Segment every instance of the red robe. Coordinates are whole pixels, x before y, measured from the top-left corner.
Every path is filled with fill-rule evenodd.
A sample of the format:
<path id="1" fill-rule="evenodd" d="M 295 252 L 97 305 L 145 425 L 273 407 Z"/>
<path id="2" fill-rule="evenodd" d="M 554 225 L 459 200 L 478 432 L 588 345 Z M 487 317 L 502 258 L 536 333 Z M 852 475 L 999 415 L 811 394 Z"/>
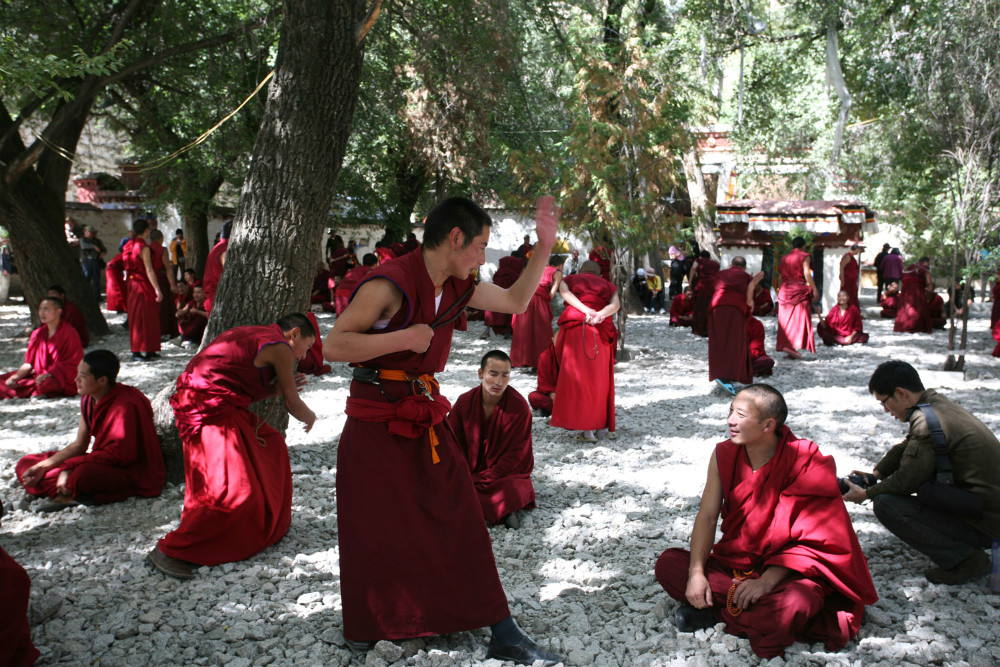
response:
<path id="1" fill-rule="evenodd" d="M 393 257 L 398 257 L 406 253 L 402 242 L 394 242 L 388 246 L 390 251 L 393 253 Z"/>
<path id="2" fill-rule="evenodd" d="M 356 262 L 356 260 L 352 262 L 353 254 L 346 248 L 340 248 L 333 251 L 328 261 L 330 275 L 334 278 L 339 278 L 345 275 Z"/>
<path id="3" fill-rule="evenodd" d="M 72 325 L 79 335 L 82 347 L 89 347 L 90 340 L 85 318 L 81 310 L 72 302 L 67 299 L 63 299 L 63 310 L 61 319 L 67 321 Z"/>
<path id="4" fill-rule="evenodd" d="M 332 286 L 336 284 L 336 281 L 329 270 L 323 269 L 318 272 L 314 278 L 310 300 L 310 304 L 322 304 L 331 300 L 331 292 Z"/>
<path id="5" fill-rule="evenodd" d="M 186 304 L 188 310 L 181 315 L 178 319 L 178 328 L 183 340 L 189 340 L 195 342 L 201 342 L 208 320 L 206 316 L 199 313 L 190 312 L 192 307 L 204 311 L 205 309 L 204 299 L 200 304 L 193 299 L 189 299 Z"/>
<path id="6" fill-rule="evenodd" d="M 0 599 L 4 600 L 0 608 L 0 664 L 4 667 L 32 667 L 40 654 L 31 641 L 31 633 L 27 615 L 30 593 L 30 579 L 26 571 L 0 546 Z"/>
<path id="7" fill-rule="evenodd" d="M 692 325 L 692 333 L 704 337 L 708 337 L 708 314 L 715 289 L 715 281 L 720 269 L 719 263 L 709 258 L 699 258 L 697 262 L 698 270 L 695 276 L 695 281 L 692 287 L 695 295 Z"/>
<path id="8" fill-rule="evenodd" d="M 765 330 L 763 324 L 752 316 L 747 318 L 746 322 L 747 342 L 753 373 L 756 376 L 771 374 L 775 363 L 773 359 L 767 355 L 765 345 Z"/>
<path id="9" fill-rule="evenodd" d="M 490 539 L 466 460 L 445 420 L 450 405 L 432 382 L 428 388 L 434 400 L 418 395 L 414 382 L 382 380 L 381 387 L 357 381 L 351 383 L 345 426 L 338 445 L 336 486 L 344 637 L 353 640 L 397 639 L 457 632 L 494 624 L 510 614 L 497 571 Z M 414 376 L 442 371 L 448 358 L 454 322 L 443 323 L 450 315 L 461 310 L 472 296 L 473 280 L 447 279 L 442 287 L 440 308 L 435 311 L 435 288 L 427 272 L 422 252 L 412 252 L 376 268 L 363 280 L 390 279 L 404 294 L 404 303 L 385 328 L 368 332 L 396 331 L 412 324 L 440 322 L 426 353 L 402 351 L 364 362 L 367 367 L 404 371 Z M 439 443 L 432 447 L 428 426 L 432 426 Z M 385 394 L 402 400 L 389 403 Z"/>
<path id="10" fill-rule="evenodd" d="M 87 496 L 96 504 L 117 502 L 133 496 L 155 497 L 159 495 L 165 482 L 165 469 L 150 402 L 141 391 L 132 386 L 116 383 L 99 402 L 91 396 L 81 396 L 81 414 L 93 438 L 91 452 L 70 458 L 47 472 L 38 483 L 25 489 L 29 494 L 51 497 L 58 495 L 56 484 L 62 470 L 71 471 L 67 483 L 72 497 Z M 50 451 L 45 453 L 28 455 L 17 461 L 16 472 L 19 479 L 29 467 L 57 453 Z"/>
<path id="11" fill-rule="evenodd" d="M 18 381 L 14 387 L 7 387 L 6 382 L 16 371 L 8 372 L 0 376 L 0 399 L 21 398 L 36 396 L 75 396 L 77 392 L 75 381 L 78 366 L 83 356 L 83 350 L 76 330 L 67 322 L 62 319 L 50 339 L 47 325 L 43 325 L 33 331 L 30 337 L 24 362 L 32 366 L 32 374 Z M 48 378 L 37 384 L 36 379 L 41 374 L 50 374 Z"/>
<path id="12" fill-rule="evenodd" d="M 127 290 L 125 275 L 124 255 L 120 253 L 108 262 L 105 269 L 106 275 L 106 307 L 108 311 L 126 312 Z"/>
<path id="13" fill-rule="evenodd" d="M 559 320 L 559 333 L 556 344 L 560 367 L 555 400 L 550 425 L 573 430 L 615 429 L 614 372 L 615 351 L 618 333 L 610 317 L 597 326 L 586 324 L 584 313 L 567 304 Z M 609 304 L 616 293 L 615 284 L 591 274 L 575 274 L 564 279 L 568 288 L 585 306 L 599 311 Z"/>
<path id="14" fill-rule="evenodd" d="M 742 268 L 732 267 L 719 272 L 715 277 L 715 287 L 711 298 L 708 322 L 709 339 L 708 344 L 708 368 L 709 380 L 721 379 L 748 384 L 752 382 L 753 374 L 751 359 L 749 354 L 745 321 L 749 314 L 747 294 L 752 277 Z"/>
<path id="15" fill-rule="evenodd" d="M 927 299 L 928 305 L 928 310 L 932 323 L 932 327 L 940 329 L 946 327 L 947 319 L 944 314 L 944 304 L 943 299 L 940 294 L 933 293 L 928 295 Z"/>
<path id="16" fill-rule="evenodd" d="M 352 296 L 364 277 L 371 271 L 373 267 L 363 265 L 359 265 L 346 273 L 337 286 L 335 292 L 335 312 L 339 316 L 348 305 Z"/>
<path id="17" fill-rule="evenodd" d="M 529 394 L 528 399 L 531 408 L 542 410 L 547 416 L 551 414 L 553 407 L 553 399 L 548 395 L 556 391 L 559 371 L 559 362 L 555 344 L 550 342 L 549 347 L 540 355 L 537 370 L 537 389 Z"/>
<path id="18" fill-rule="evenodd" d="M 849 259 L 843 270 L 843 279 L 840 285 L 840 291 L 846 291 L 849 298 L 849 304 L 855 306 L 860 310 L 860 306 L 858 294 L 859 290 L 860 267 L 855 257 L 849 253 Z"/>
<path id="19" fill-rule="evenodd" d="M 812 291 L 805 277 L 803 263 L 810 255 L 801 249 L 793 249 L 790 253 L 781 259 L 779 266 L 781 281 L 778 294 L 778 330 L 776 348 L 779 351 L 804 349 L 810 352 L 815 352 L 815 344 L 811 317 Z"/>
<path id="20" fill-rule="evenodd" d="M 774 302 L 771 296 L 770 289 L 758 286 L 755 290 L 753 297 L 754 303 L 753 312 L 753 316 L 766 316 L 771 314 L 774 309 Z"/>
<path id="21" fill-rule="evenodd" d="M 448 421 L 466 458 L 485 519 L 489 524 L 495 524 L 511 513 L 521 509 L 535 507 L 535 495 L 531 480 L 533 465 L 531 409 L 523 396 L 512 387 L 508 386 L 488 419 L 484 417 L 482 403 L 482 384 L 458 397 L 448 417 Z"/>
<path id="22" fill-rule="evenodd" d="M 492 282 L 499 287 L 508 288 L 516 282 L 524 268 L 526 262 L 523 258 L 512 256 L 506 256 L 499 260 L 497 269 L 492 278 Z M 495 333 L 505 334 L 511 325 L 512 319 L 512 314 L 486 311 L 484 320 L 485 324 L 493 329 Z"/>
<path id="23" fill-rule="evenodd" d="M 172 338 L 178 335 L 178 330 L 175 304 L 166 271 L 174 269 L 169 265 L 164 263 L 163 259 L 164 249 L 160 243 L 154 242 L 149 244 L 151 255 L 152 264 L 163 299 L 158 303 L 158 309 L 160 325 L 160 335 Z"/>
<path id="24" fill-rule="evenodd" d="M 395 255 L 390 248 L 386 247 L 382 247 L 374 249 L 374 253 L 378 258 L 380 265 L 389 261 L 395 258 Z"/>
<path id="25" fill-rule="evenodd" d="M 413 251 L 420 247 L 420 242 L 415 239 L 409 239 L 403 243 L 403 255 Z"/>
<path id="26" fill-rule="evenodd" d="M 994 341 L 997 343 L 991 356 L 1000 357 L 1000 272 L 994 279 L 994 283 L 992 291 L 992 297 L 993 303 L 991 313 L 991 330 Z"/>
<path id="27" fill-rule="evenodd" d="M 512 315 L 512 335 L 510 356 L 513 367 L 537 367 L 540 354 L 551 345 L 552 335 L 552 317 L 550 293 L 557 272 L 561 274 L 561 267 L 547 266 L 544 271 L 539 284 L 524 313 Z"/>
<path id="28" fill-rule="evenodd" d="M 127 243 L 123 252 L 128 278 L 127 310 L 129 314 L 130 346 L 132 352 L 157 352 L 161 349 L 160 340 L 159 304 L 156 300 L 155 289 L 146 274 L 145 266 L 141 256 L 142 250 L 149 247 L 142 238 L 137 238 Z"/>
<path id="29" fill-rule="evenodd" d="M 215 295 L 224 267 L 221 258 L 228 248 L 228 239 L 221 239 L 211 250 L 208 255 L 206 261 L 203 278 L 203 289 L 206 295 L 205 304 L 205 309 L 207 313 L 211 314 L 211 310 L 214 304 Z"/>
<path id="30" fill-rule="evenodd" d="M 690 316 L 693 316 L 694 306 L 694 297 L 686 298 L 684 294 L 679 294 L 672 299 L 670 311 L 670 326 L 691 326 L 691 321 Z M 682 321 L 682 317 L 687 318 Z"/>
<path id="31" fill-rule="evenodd" d="M 819 323 L 817 331 L 826 346 L 836 345 L 863 344 L 868 343 L 869 335 L 864 333 L 860 312 L 856 306 L 850 303 L 846 309 L 842 312 L 839 305 L 834 305 L 829 312 L 824 320 Z M 849 337 L 855 332 L 859 333 L 852 342 L 848 343 Z"/>
<path id="32" fill-rule="evenodd" d="M 318 376 L 331 372 L 331 365 L 324 363 L 322 348 L 323 337 L 320 334 L 320 330 L 317 319 L 313 313 L 307 311 L 306 315 L 312 324 L 316 332 L 316 336 L 313 344 L 307 351 L 305 357 L 298 362 L 297 371 L 304 373 Z"/>
<path id="33" fill-rule="evenodd" d="M 246 559 L 280 540 L 287 532 L 291 519 L 292 481 L 286 442 L 281 434 L 248 409 L 250 404 L 278 393 L 273 368 L 256 368 L 253 361 L 264 346 L 287 343 L 278 325 L 236 327 L 221 334 L 192 359 L 177 380 L 177 391 L 170 399 L 184 451 L 185 499 L 179 527 L 162 538 L 157 546 L 166 555 L 203 566 Z"/>
<path id="34" fill-rule="evenodd" d="M 881 302 L 882 309 L 880 313 L 880 317 L 894 319 L 898 311 L 899 299 L 899 295 L 898 292 L 894 294 L 883 294 Z"/>
<path id="35" fill-rule="evenodd" d="M 729 441 L 717 444 L 716 455 L 724 498 L 720 539 L 705 564 L 717 618 L 725 622 L 727 633 L 749 636 L 751 647 L 758 656 L 769 658 L 782 655 L 785 647 L 796 641 L 822 641 L 829 650 L 841 649 L 859 631 L 865 606 L 878 600 L 865 558 L 839 491 L 833 457 L 822 455 L 814 442 L 797 439 L 785 425 L 778 430 L 779 444 L 773 458 L 754 473 L 744 448 Z M 795 572 L 735 618 L 726 609 L 726 596 L 733 580 L 733 569 L 753 570 L 753 578 L 770 566 L 782 566 Z M 656 565 L 656 577 L 673 598 L 683 601 L 688 575 L 689 552 L 672 548 L 662 555 Z"/>
<path id="36" fill-rule="evenodd" d="M 610 282 L 611 257 L 610 252 L 604 246 L 600 245 L 593 248 L 589 254 L 588 259 L 597 263 L 600 267 L 601 277 Z"/>
<path id="37" fill-rule="evenodd" d="M 894 326 L 894 332 L 928 333 L 932 332 L 932 323 L 926 299 L 927 272 L 925 268 L 919 264 L 912 264 L 904 269 L 900 292 L 900 299 Z"/>

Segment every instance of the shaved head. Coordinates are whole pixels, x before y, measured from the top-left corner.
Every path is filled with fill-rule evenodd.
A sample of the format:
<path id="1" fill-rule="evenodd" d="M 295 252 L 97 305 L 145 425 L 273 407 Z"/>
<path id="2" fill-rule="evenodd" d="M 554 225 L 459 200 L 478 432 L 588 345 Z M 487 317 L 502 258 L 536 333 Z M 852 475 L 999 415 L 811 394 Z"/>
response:
<path id="1" fill-rule="evenodd" d="M 773 387 L 766 384 L 757 383 L 747 386 L 736 395 L 748 398 L 753 402 L 761 422 L 770 419 L 774 419 L 776 428 L 783 425 L 787 417 L 787 405 L 781 393 Z"/>

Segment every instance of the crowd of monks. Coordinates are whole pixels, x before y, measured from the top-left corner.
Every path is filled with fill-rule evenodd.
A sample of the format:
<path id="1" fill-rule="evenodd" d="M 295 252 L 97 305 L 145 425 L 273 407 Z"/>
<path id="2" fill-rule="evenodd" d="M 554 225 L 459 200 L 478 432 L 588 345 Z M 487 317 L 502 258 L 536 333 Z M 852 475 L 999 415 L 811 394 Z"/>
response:
<path id="1" fill-rule="evenodd" d="M 554 665 L 562 658 L 538 646 L 516 626 L 496 571 L 487 525 L 520 526 L 519 512 L 534 508 L 532 409 L 584 442 L 615 439 L 614 369 L 620 296 L 610 277 L 610 252 L 600 245 L 568 276 L 561 257 L 549 258 L 559 211 L 549 197 L 539 201 L 536 244 L 526 243 L 502 261 L 490 284 L 475 278 L 489 237 L 489 217 L 471 201 L 453 197 L 428 215 L 424 243 L 381 244 L 358 264 L 353 245 L 332 234 L 310 301 L 339 316 L 325 341 L 313 313 L 291 313 L 272 325 L 240 327 L 224 332 L 197 353 L 179 377 L 170 400 L 184 453 L 185 495 L 179 526 L 162 537 L 146 557 L 151 566 L 176 579 L 195 578 L 194 567 L 243 560 L 280 541 L 291 523 L 292 479 L 285 437 L 247 408 L 275 394 L 308 432 L 317 417 L 299 395 L 308 375 L 330 372 L 328 361 L 348 362 L 354 369 L 338 451 L 337 504 L 345 636 L 353 650 L 367 650 L 376 641 L 454 632 L 490 625 L 489 658 Z M 795 640 L 823 641 L 830 649 L 843 647 L 859 630 L 864 606 L 877 600 L 873 584 L 835 482 L 832 460 L 783 426 L 788 411 L 780 392 L 752 379 L 773 372 L 774 360 L 765 353 L 763 317 L 776 310 L 761 273 L 750 275 L 741 256 L 724 268 L 703 252 L 692 265 L 688 286 L 670 303 L 670 323 L 708 337 L 708 376 L 734 394 L 728 421 L 730 438 L 716 446 L 689 550 L 667 549 L 656 563 L 656 577 L 670 595 L 685 603 L 676 620 L 681 631 L 725 621 L 727 632 L 748 637 L 755 654 L 776 657 Z M 77 438 L 63 449 L 25 455 L 15 467 L 26 494 L 46 499 L 39 511 L 159 495 L 164 483 L 164 467 L 149 400 L 138 389 L 117 382 L 119 358 L 107 349 L 87 352 L 86 323 L 56 285 L 37 307 L 41 325 L 31 335 L 23 366 L 0 377 L 2 398 L 81 395 Z M 228 228 L 210 254 L 204 281 L 174 279 L 160 234 L 141 219 L 108 275 L 108 307 L 128 312 L 133 360 L 154 359 L 162 336 L 180 333 L 184 341 L 200 342 L 225 262 Z M 803 239 L 794 239 L 792 250 L 778 262 L 778 349 L 793 359 L 814 350 L 812 317 L 818 294 Z M 481 358 L 477 384 L 451 404 L 433 379 L 448 361 L 452 334 L 481 312 L 488 328 L 510 336 L 510 352 L 494 349 Z M 0 615 L 0 665 L 31 665 L 37 657 L 24 614 L 28 592 L 26 573 L 0 548 L 0 588 L 14 600 Z M 922 260 L 903 269 L 901 289 L 891 281 L 881 297 L 882 317 L 895 317 L 897 331 L 929 331 L 938 313 L 927 263 Z M 852 246 L 841 264 L 838 301 L 816 327 L 825 345 L 865 344 L 858 301 L 860 246 Z M 526 368 L 537 374 L 537 388 L 526 398 L 509 385 L 512 368 Z M 996 280 L 991 326 L 1000 356 L 1000 282 Z M 565 305 L 553 333 L 552 298 L 558 293 Z M 721 515 L 722 539 L 713 542 Z M 770 463 L 767 477 L 753 474 Z"/>

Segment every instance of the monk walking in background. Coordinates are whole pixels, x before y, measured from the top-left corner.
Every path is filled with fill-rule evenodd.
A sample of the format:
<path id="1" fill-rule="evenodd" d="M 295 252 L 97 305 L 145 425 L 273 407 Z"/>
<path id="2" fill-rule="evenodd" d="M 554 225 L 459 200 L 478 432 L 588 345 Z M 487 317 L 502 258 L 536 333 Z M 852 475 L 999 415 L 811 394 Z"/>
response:
<path id="1" fill-rule="evenodd" d="M 193 579 L 192 564 L 209 566 L 246 559 L 282 539 L 291 522 L 292 479 L 285 437 L 247 408 L 253 403 L 281 393 L 289 414 L 310 430 L 317 417 L 298 395 L 306 377 L 293 374 L 294 361 L 303 357 L 317 335 L 306 315 L 291 313 L 272 325 L 237 327 L 222 333 L 192 359 L 176 382 L 176 392 L 170 399 L 184 451 L 185 495 L 180 525 L 161 539 L 146 558 L 156 569 L 173 578 Z"/>
<path id="2" fill-rule="evenodd" d="M 210 251 L 207 257 L 203 277 L 203 288 L 206 296 L 205 303 L 205 310 L 210 314 L 214 305 L 215 295 L 224 267 L 228 250 L 229 237 L 231 232 L 232 220 L 227 220 L 221 227 L 219 240 Z"/>
<path id="3" fill-rule="evenodd" d="M 492 282 L 495 286 L 506 289 L 513 285 L 518 279 L 525 266 L 525 258 L 516 252 L 512 255 L 499 259 L 498 267 L 492 278 Z M 484 317 L 485 325 L 498 335 L 511 336 L 512 315 L 504 312 L 495 312 L 487 310 Z"/>
<path id="4" fill-rule="evenodd" d="M 72 302 L 67 299 L 65 289 L 58 285 L 53 285 L 46 291 L 46 296 L 58 298 L 63 304 L 61 319 L 72 325 L 79 335 L 82 347 L 87 348 L 90 342 L 89 333 L 84 315 L 80 309 Z"/>
<path id="5" fill-rule="evenodd" d="M 750 384 L 753 378 L 752 362 L 750 357 L 745 323 L 752 310 L 754 289 L 764 277 L 763 271 L 752 277 L 746 272 L 746 259 L 738 255 L 732 259 L 730 267 L 719 272 L 715 278 L 715 287 L 710 306 L 708 326 L 709 333 L 708 358 L 709 381 L 715 380 L 730 393 L 735 393 L 732 383 Z"/>
<path id="6" fill-rule="evenodd" d="M 818 300 L 818 292 L 812 276 L 811 257 L 804 249 L 806 240 L 801 236 L 793 239 L 791 252 L 783 257 L 779 264 L 780 284 L 778 294 L 778 329 L 776 349 L 792 359 L 800 359 L 801 355 L 798 350 L 803 349 L 815 353 L 815 344 L 811 317 L 813 301 Z"/>
<path id="7" fill-rule="evenodd" d="M 179 332 L 177 325 L 175 302 L 173 296 L 177 294 L 177 284 L 171 263 L 168 249 L 163 246 L 164 235 L 158 230 L 151 230 L 149 247 L 151 252 L 151 258 L 159 289 L 163 297 L 159 302 L 158 308 L 161 338 L 165 336 L 169 339 L 176 337 Z"/>
<path id="8" fill-rule="evenodd" d="M 861 251 L 861 246 L 858 244 L 853 244 L 841 259 L 840 266 L 840 290 L 848 293 L 849 303 L 854 306 L 860 311 L 859 292 L 860 268 L 857 258 Z"/>
<path id="9" fill-rule="evenodd" d="M 919 261 L 906 267 L 903 272 L 899 303 L 894 324 L 894 331 L 898 332 L 921 333 L 932 333 L 932 323 L 926 296 L 927 292 L 933 290 L 933 280 L 929 270 L 929 257 L 922 257 Z"/>
<path id="10" fill-rule="evenodd" d="M 524 313 L 512 315 L 511 361 L 514 367 L 522 367 L 537 368 L 539 356 L 551 344 L 552 332 L 552 319 L 551 300 L 559 290 L 562 277 L 560 256 L 553 256 L 545 270 L 533 296 Z"/>
<path id="11" fill-rule="evenodd" d="M 727 422 L 730 438 L 718 444 L 710 458 L 707 479 L 691 537 L 690 550 L 670 548 L 659 557 L 655 570 L 657 579 L 671 597 L 683 603 L 676 615 L 677 629 L 686 633 L 724 621 L 728 633 L 749 638 L 751 648 L 759 658 L 783 657 L 784 649 L 796 641 L 822 641 L 828 650 L 840 649 L 859 632 L 865 606 L 878 600 L 867 564 L 840 493 L 834 461 L 809 440 L 799 439 L 784 424 L 788 411 L 782 395 L 769 385 L 756 384 L 743 389 L 732 401 Z M 713 545 L 720 513 L 722 518 L 721 539 Z"/>
<path id="12" fill-rule="evenodd" d="M 720 269 L 720 264 L 712 259 L 709 251 L 702 251 L 692 267 L 689 277 L 689 283 L 694 291 L 694 306 L 692 322 L 692 333 L 704 337 L 708 337 L 708 315 L 715 288 L 715 278 Z"/>
<path id="13" fill-rule="evenodd" d="M 159 302 L 165 297 L 160 290 L 152 259 L 152 252 L 147 243 L 150 233 L 147 219 L 138 219 L 133 224 L 134 238 L 127 243 L 123 251 L 128 280 L 127 298 L 129 318 L 130 344 L 133 361 L 152 361 L 159 358 L 161 338 L 159 319 Z"/>
<path id="14" fill-rule="evenodd" d="M 558 329 L 553 335 L 548 348 L 540 355 L 537 369 L 536 382 L 536 390 L 531 392 L 528 397 L 529 404 L 533 410 L 539 410 L 543 416 L 549 417 L 552 413 L 559 372 L 559 361 L 555 345 L 558 335 Z"/>
<path id="15" fill-rule="evenodd" d="M 559 336 L 555 345 L 560 366 L 556 395 L 550 425 L 579 432 L 576 440 L 595 443 L 600 437 L 615 438 L 614 363 L 618 334 L 612 316 L 621 308 L 616 286 L 600 276 L 600 266 L 588 260 L 582 264 L 578 273 L 565 279 L 559 289 L 566 306 L 559 320 Z"/>
<path id="16" fill-rule="evenodd" d="M 339 442 L 336 481 L 344 635 L 353 650 L 366 651 L 378 641 L 460 632 L 489 625 L 493 632 L 486 658 L 531 664 L 538 659 L 551 666 L 562 658 L 541 648 L 521 632 L 511 616 L 495 564 L 490 538 L 465 456 L 444 421 L 451 406 L 441 394 L 434 374 L 445 369 L 454 326 L 465 306 L 496 312 L 523 312 L 536 289 L 555 241 L 558 211 L 551 196 L 539 200 L 536 228 L 538 241 L 520 278 L 507 289 L 473 279 L 473 272 L 484 263 L 492 220 L 479 206 L 467 199 L 453 196 L 437 205 L 426 218 L 422 248 L 375 268 L 364 280 L 323 344 L 326 360 L 348 362 L 355 366 L 346 410 L 347 420 Z"/>
<path id="17" fill-rule="evenodd" d="M 17 370 L 0 375 L 0 399 L 36 397 L 73 396 L 77 393 L 75 378 L 78 365 L 83 356 L 83 349 L 77 332 L 69 323 L 62 320 L 62 302 L 54 297 L 44 297 L 38 306 L 38 316 L 41 324 L 30 336 L 24 362 Z"/>
<path id="18" fill-rule="evenodd" d="M 854 304 L 850 303 L 849 295 L 846 291 L 842 290 L 838 293 L 837 302 L 830 310 L 825 318 L 818 323 L 817 332 L 826 346 L 841 345 L 866 344 L 869 340 L 869 335 L 863 331 L 863 326 L 860 312 Z"/>
<path id="19" fill-rule="evenodd" d="M 483 356 L 478 374 L 482 384 L 458 397 L 448 417 L 448 421 L 466 458 L 486 521 L 491 525 L 502 523 L 512 530 L 521 526 L 516 511 L 534 507 L 535 495 L 531 480 L 533 462 L 531 409 L 522 395 L 509 385 L 511 362 L 507 354 L 499 350 L 492 350 Z"/>
<path id="20" fill-rule="evenodd" d="M 165 469 L 149 399 L 137 388 L 116 382 L 120 365 L 117 356 L 108 350 L 94 350 L 87 353 L 79 364 L 75 382 L 81 398 L 81 415 L 75 440 L 61 450 L 27 455 L 19 460 L 15 468 L 18 479 L 28 494 L 53 499 L 39 511 L 56 511 L 79 504 L 103 504 L 121 501 L 133 496 L 154 497 L 159 495 L 165 482 Z"/>
<path id="21" fill-rule="evenodd" d="M 754 376 L 767 376 L 772 374 L 775 363 L 774 359 L 767 355 L 765 344 L 765 329 L 763 323 L 751 315 L 746 321 L 747 343 Z"/>

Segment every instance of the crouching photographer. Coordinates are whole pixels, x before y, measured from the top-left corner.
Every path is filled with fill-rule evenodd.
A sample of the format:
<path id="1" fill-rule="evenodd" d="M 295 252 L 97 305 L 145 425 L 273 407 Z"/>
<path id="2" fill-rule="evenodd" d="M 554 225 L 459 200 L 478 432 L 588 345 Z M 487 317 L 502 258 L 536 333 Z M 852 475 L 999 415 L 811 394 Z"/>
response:
<path id="1" fill-rule="evenodd" d="M 906 440 L 891 448 L 875 467 L 874 479 L 854 477 L 858 472 L 842 480 L 843 500 L 859 503 L 872 498 L 874 514 L 884 526 L 910 546 L 929 557 L 936 566 L 924 571 L 929 582 L 944 584 L 960 584 L 990 574 L 990 557 L 983 551 L 1000 537 L 1000 442 L 987 426 L 961 406 L 933 390 L 925 390 L 917 371 L 906 362 L 895 360 L 879 364 L 868 384 L 869 391 L 895 419 L 910 424 Z"/>

